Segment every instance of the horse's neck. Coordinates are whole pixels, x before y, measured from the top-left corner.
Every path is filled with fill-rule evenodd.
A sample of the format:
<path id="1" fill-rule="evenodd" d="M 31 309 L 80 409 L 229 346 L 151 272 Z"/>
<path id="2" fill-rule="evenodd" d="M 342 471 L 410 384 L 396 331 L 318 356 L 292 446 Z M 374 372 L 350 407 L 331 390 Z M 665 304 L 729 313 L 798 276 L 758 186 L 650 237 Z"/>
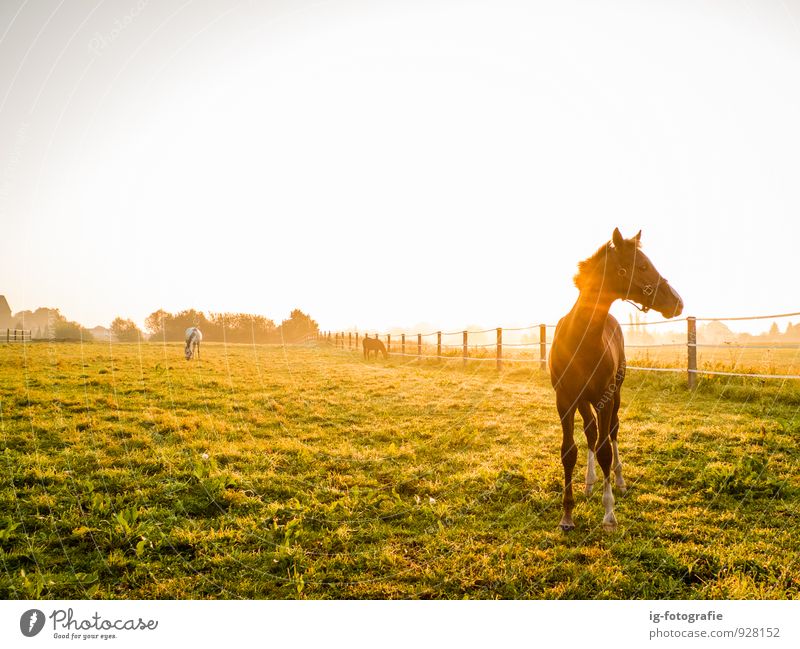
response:
<path id="1" fill-rule="evenodd" d="M 608 318 L 610 307 L 615 299 L 603 294 L 596 290 L 582 290 L 567 317 L 571 328 L 580 330 L 584 339 L 602 335 Z"/>

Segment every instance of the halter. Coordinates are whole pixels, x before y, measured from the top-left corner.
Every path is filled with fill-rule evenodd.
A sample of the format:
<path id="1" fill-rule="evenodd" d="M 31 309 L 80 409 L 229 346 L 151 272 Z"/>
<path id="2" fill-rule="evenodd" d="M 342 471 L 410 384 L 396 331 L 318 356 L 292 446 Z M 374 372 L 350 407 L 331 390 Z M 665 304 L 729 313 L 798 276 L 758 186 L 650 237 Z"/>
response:
<path id="1" fill-rule="evenodd" d="M 645 296 L 649 297 L 649 304 L 644 304 L 640 306 L 639 304 L 631 300 L 626 296 L 623 300 L 631 304 L 643 313 L 647 313 L 653 307 L 658 285 L 654 288 L 651 284 L 647 284 L 642 287 L 636 287 L 641 289 Z M 620 266 L 617 270 L 617 274 L 621 277 L 625 277 L 627 274 L 627 270 Z"/>

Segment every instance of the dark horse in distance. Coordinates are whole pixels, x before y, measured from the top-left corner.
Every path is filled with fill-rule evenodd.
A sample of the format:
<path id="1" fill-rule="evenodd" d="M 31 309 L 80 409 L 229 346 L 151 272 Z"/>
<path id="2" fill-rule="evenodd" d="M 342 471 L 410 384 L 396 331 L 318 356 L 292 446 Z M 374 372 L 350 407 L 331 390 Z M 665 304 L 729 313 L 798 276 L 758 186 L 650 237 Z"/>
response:
<path id="1" fill-rule="evenodd" d="M 386 347 L 377 337 L 371 338 L 365 336 L 362 343 L 364 358 L 369 359 L 371 351 L 375 351 L 376 360 L 378 353 L 382 354 L 384 359 L 388 358 Z"/>
<path id="2" fill-rule="evenodd" d="M 644 312 L 654 308 L 666 318 L 678 317 L 683 309 L 683 301 L 640 249 L 641 231 L 631 239 L 624 239 L 616 228 L 611 241 L 604 245 L 592 256 L 580 263 L 574 281 L 579 291 L 579 297 L 570 312 L 559 321 L 553 339 L 549 361 L 551 381 L 556 393 L 556 403 L 562 426 L 561 458 L 564 470 L 563 516 L 559 525 L 563 531 L 574 530 L 572 476 L 577 457 L 577 448 L 573 439 L 575 410 L 581 414 L 588 446 L 586 493 L 590 494 L 595 480 L 595 456 L 604 474 L 602 502 L 605 510 L 603 525 L 604 531 L 614 531 L 617 525 L 611 482 L 611 472 L 613 467 L 616 485 L 624 494 L 625 486 L 617 443 L 621 386 L 625 376 L 625 357 L 623 336 L 619 323 L 609 313 L 610 306 L 617 298 L 637 303 Z"/>

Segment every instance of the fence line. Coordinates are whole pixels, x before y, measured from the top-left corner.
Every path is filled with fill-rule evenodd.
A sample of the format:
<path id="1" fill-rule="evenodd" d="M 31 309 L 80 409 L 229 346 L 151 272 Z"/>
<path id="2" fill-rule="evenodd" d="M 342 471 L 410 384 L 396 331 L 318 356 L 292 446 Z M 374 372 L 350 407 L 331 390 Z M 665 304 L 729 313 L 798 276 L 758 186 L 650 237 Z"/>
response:
<path id="1" fill-rule="evenodd" d="M 724 321 L 737 321 L 754 320 L 777 319 L 800 316 L 800 312 L 792 312 L 792 313 L 752 316 L 730 317 L 712 317 L 696 318 L 696 320 L 701 321 L 715 322 Z"/>
<path id="2" fill-rule="evenodd" d="M 32 338 L 31 334 L 31 330 L 17 329 L 6 329 L 6 343 L 19 342 L 31 342 Z"/>
<path id="3" fill-rule="evenodd" d="M 499 327 L 481 330 L 466 330 L 451 332 L 436 331 L 428 333 L 400 334 L 400 352 L 393 351 L 392 335 L 373 333 L 372 337 L 385 340 L 388 355 L 407 358 L 444 360 L 461 360 L 465 366 L 468 361 L 495 362 L 499 371 L 505 363 L 537 363 L 542 370 L 547 370 L 547 349 L 552 344 L 547 338 L 548 330 L 554 329 L 555 325 L 542 323 L 526 327 L 506 328 Z M 678 342 L 626 345 L 626 348 L 640 349 L 659 348 L 686 348 L 686 365 L 682 367 L 651 367 L 628 365 L 627 370 L 676 373 L 685 372 L 690 389 L 696 387 L 698 375 L 705 375 L 785 380 L 800 380 L 800 374 L 785 374 L 730 372 L 697 368 L 697 348 L 739 349 L 758 349 L 763 351 L 786 349 L 800 351 L 800 345 L 773 343 L 763 345 L 713 344 L 697 343 L 697 321 L 707 322 L 761 320 L 800 316 L 800 312 L 773 315 L 723 318 L 700 318 L 691 316 L 678 319 L 633 323 L 626 323 L 622 326 L 645 326 L 661 324 L 686 322 L 686 342 Z M 341 348 L 360 349 L 358 332 L 327 332 L 318 334 L 318 340 L 323 340 Z M 503 342 L 503 332 L 535 331 L 538 327 L 540 340 L 527 342 Z M 539 349 L 538 357 L 528 358 L 503 354 L 504 347 L 520 350 L 528 349 L 535 354 L 537 345 Z M 495 342 L 469 343 L 469 336 L 493 333 L 497 336 Z M 481 356 L 469 355 L 470 347 L 474 350 L 495 348 L 494 356 Z M 442 343 L 442 336 L 456 336 L 460 334 L 462 338 L 462 344 Z M 436 354 L 423 353 L 423 347 L 432 347 L 436 344 Z M 461 354 L 443 354 L 442 350 L 457 350 L 461 348 Z M 436 342 L 427 342 L 423 346 L 423 338 L 436 337 Z M 413 338 L 416 337 L 416 350 L 413 350 Z M 393 345 L 398 345 L 396 333 Z M 412 348 L 407 352 L 409 344 Z"/>

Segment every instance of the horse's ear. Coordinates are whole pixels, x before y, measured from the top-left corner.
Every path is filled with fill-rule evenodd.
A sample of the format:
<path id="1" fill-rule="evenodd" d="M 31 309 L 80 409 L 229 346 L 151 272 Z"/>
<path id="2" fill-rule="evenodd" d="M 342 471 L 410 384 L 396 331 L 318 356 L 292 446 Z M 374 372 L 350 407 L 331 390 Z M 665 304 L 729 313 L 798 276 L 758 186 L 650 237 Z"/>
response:
<path id="1" fill-rule="evenodd" d="M 616 248 L 622 248 L 624 241 L 624 239 L 620 232 L 618 228 L 615 228 L 612 236 L 612 240 Z"/>
<path id="2" fill-rule="evenodd" d="M 633 238 L 636 243 L 639 244 L 641 240 L 641 236 L 642 232 L 641 229 Z"/>

